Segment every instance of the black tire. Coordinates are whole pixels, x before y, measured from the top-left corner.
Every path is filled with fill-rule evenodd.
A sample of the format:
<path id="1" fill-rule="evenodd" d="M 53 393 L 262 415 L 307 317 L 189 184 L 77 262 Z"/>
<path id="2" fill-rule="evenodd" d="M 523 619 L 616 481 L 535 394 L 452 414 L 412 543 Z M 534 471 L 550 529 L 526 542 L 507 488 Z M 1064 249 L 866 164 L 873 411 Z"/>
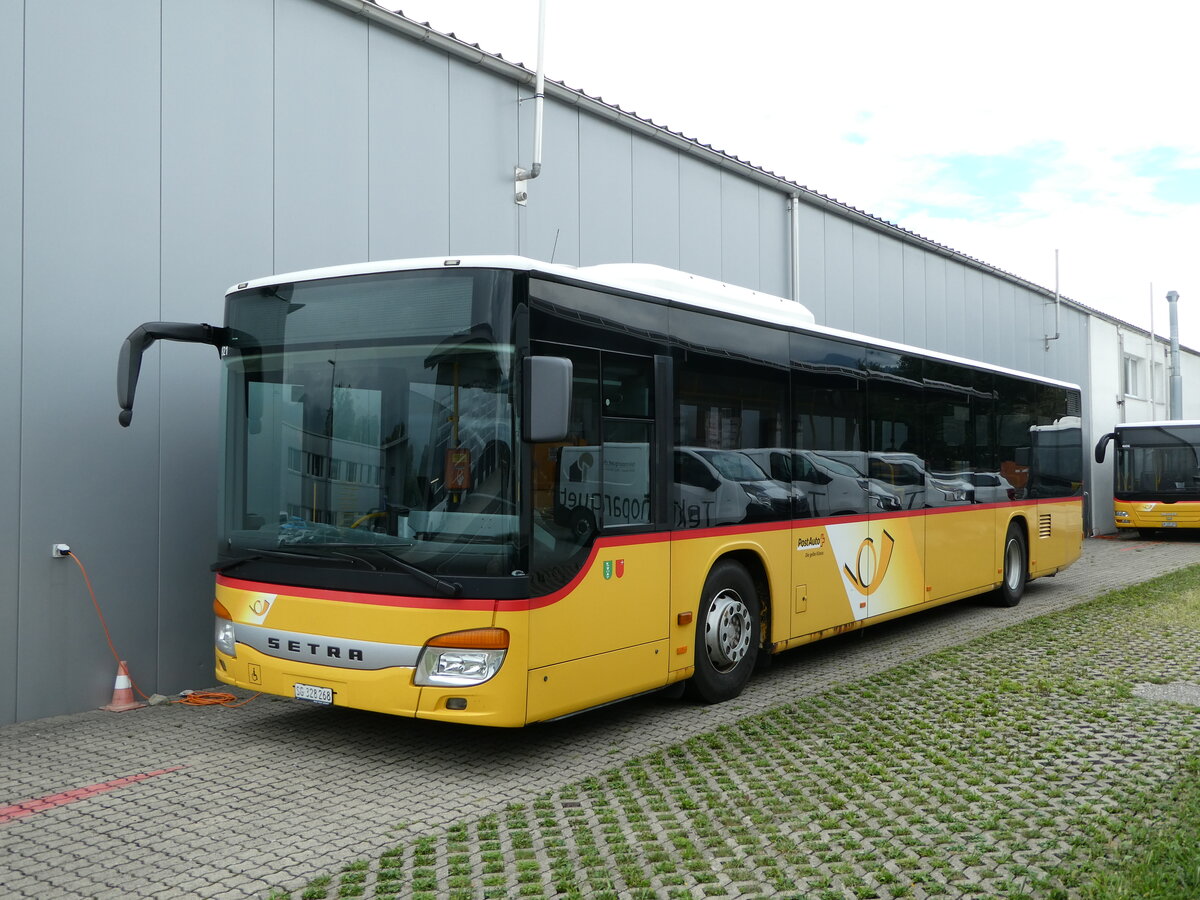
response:
<path id="1" fill-rule="evenodd" d="M 1028 549 L 1024 531 L 1018 523 L 1014 522 L 1009 525 L 1002 554 L 1002 582 L 995 594 L 997 602 L 1002 606 L 1014 607 L 1020 603 L 1028 580 Z"/>
<path id="2" fill-rule="evenodd" d="M 689 683 L 690 693 L 706 703 L 718 703 L 734 698 L 741 693 L 753 672 L 760 649 L 760 606 L 753 580 L 742 566 L 725 560 L 714 567 L 705 582 L 698 614 L 695 642 L 695 671 Z"/>

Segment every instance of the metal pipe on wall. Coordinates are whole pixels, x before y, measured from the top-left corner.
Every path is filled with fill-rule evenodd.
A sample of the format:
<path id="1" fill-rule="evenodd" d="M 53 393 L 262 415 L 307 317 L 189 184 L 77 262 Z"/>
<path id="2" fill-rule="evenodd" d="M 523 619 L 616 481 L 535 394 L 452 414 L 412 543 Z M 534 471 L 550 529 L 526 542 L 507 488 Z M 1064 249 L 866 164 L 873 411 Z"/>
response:
<path id="1" fill-rule="evenodd" d="M 517 204 L 524 205 L 529 197 L 524 187 L 526 182 L 539 177 L 542 166 L 542 156 L 545 88 L 544 73 L 544 54 L 546 7 L 547 0 L 540 0 L 537 53 L 537 65 L 534 97 L 535 103 L 535 115 L 533 161 L 528 169 L 517 166 L 515 170 L 516 189 L 515 197 Z"/>
<path id="2" fill-rule="evenodd" d="M 1182 383 L 1179 342 L 1178 311 L 1178 302 L 1179 294 L 1175 291 L 1169 291 L 1166 296 L 1169 304 L 1170 320 L 1170 361 L 1171 365 L 1170 388 L 1170 419 L 1175 420 L 1182 419 Z"/>
<path id="3" fill-rule="evenodd" d="M 799 212 L 801 199 L 798 194 L 792 194 L 789 199 L 790 240 L 789 245 L 790 281 L 791 299 L 796 302 L 801 302 L 800 293 L 800 265 L 799 261 L 800 253 Z"/>

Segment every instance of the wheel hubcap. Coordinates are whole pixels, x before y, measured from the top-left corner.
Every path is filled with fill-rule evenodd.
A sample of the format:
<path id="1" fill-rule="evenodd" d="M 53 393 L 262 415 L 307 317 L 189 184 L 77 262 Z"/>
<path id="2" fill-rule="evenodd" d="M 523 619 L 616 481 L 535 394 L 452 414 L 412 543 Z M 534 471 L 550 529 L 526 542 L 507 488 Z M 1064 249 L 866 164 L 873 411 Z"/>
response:
<path id="1" fill-rule="evenodd" d="M 1014 592 L 1019 587 L 1021 578 L 1021 554 L 1018 540 L 1012 539 L 1007 543 L 1005 558 L 1006 580 L 1007 587 Z"/>
<path id="2" fill-rule="evenodd" d="M 705 621 L 705 644 L 709 660 L 718 671 L 726 672 L 734 668 L 748 653 L 751 640 L 750 615 L 749 610 L 738 594 L 731 589 L 724 589 L 714 598 Z"/>

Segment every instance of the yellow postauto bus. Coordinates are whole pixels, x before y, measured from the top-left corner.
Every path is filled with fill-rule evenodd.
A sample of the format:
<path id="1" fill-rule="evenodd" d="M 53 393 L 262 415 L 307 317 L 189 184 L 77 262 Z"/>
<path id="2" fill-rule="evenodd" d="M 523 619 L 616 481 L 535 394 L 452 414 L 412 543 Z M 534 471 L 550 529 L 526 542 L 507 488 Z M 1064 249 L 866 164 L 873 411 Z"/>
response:
<path id="1" fill-rule="evenodd" d="M 1095 450 L 1096 463 L 1103 463 L 1109 442 L 1114 443 L 1114 522 L 1119 531 L 1136 531 L 1143 537 L 1151 537 L 1161 530 L 1200 529 L 1200 421 L 1179 420 L 1130 423 L 1121 424 L 1100 439 Z"/>
<path id="2" fill-rule="evenodd" d="M 422 718 L 500 726 L 543 722 L 679 683 L 703 703 L 736 697 L 765 655 L 960 598 L 992 592 L 1001 604 L 1016 605 L 1029 579 L 1056 574 L 1079 557 L 1082 536 L 1080 394 L 1072 385 L 823 328 L 799 304 L 652 266 L 567 267 L 508 256 L 394 261 L 301 272 L 240 284 L 228 292 L 223 326 L 149 322 L 132 332 L 122 349 L 118 389 L 122 424 L 129 424 L 142 352 L 160 338 L 213 344 L 223 360 L 223 436 L 216 588 L 215 675 L 225 683 L 316 703 Z M 1038 455 L 1038 434 L 1053 431 L 1059 452 Z"/>

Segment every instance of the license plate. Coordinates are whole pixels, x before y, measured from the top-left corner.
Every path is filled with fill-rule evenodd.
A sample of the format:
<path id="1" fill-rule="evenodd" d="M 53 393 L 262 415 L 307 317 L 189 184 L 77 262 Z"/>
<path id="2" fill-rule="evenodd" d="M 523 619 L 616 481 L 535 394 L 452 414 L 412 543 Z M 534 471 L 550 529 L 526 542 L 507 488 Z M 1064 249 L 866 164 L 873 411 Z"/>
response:
<path id="1" fill-rule="evenodd" d="M 304 700 L 322 705 L 331 705 L 333 701 L 333 690 L 329 688 L 296 683 L 294 686 L 294 695 L 296 699 Z"/>
<path id="2" fill-rule="evenodd" d="M 1173 521 L 1163 521 L 1160 527 L 1167 528 L 1177 527 L 1177 522 Z"/>

